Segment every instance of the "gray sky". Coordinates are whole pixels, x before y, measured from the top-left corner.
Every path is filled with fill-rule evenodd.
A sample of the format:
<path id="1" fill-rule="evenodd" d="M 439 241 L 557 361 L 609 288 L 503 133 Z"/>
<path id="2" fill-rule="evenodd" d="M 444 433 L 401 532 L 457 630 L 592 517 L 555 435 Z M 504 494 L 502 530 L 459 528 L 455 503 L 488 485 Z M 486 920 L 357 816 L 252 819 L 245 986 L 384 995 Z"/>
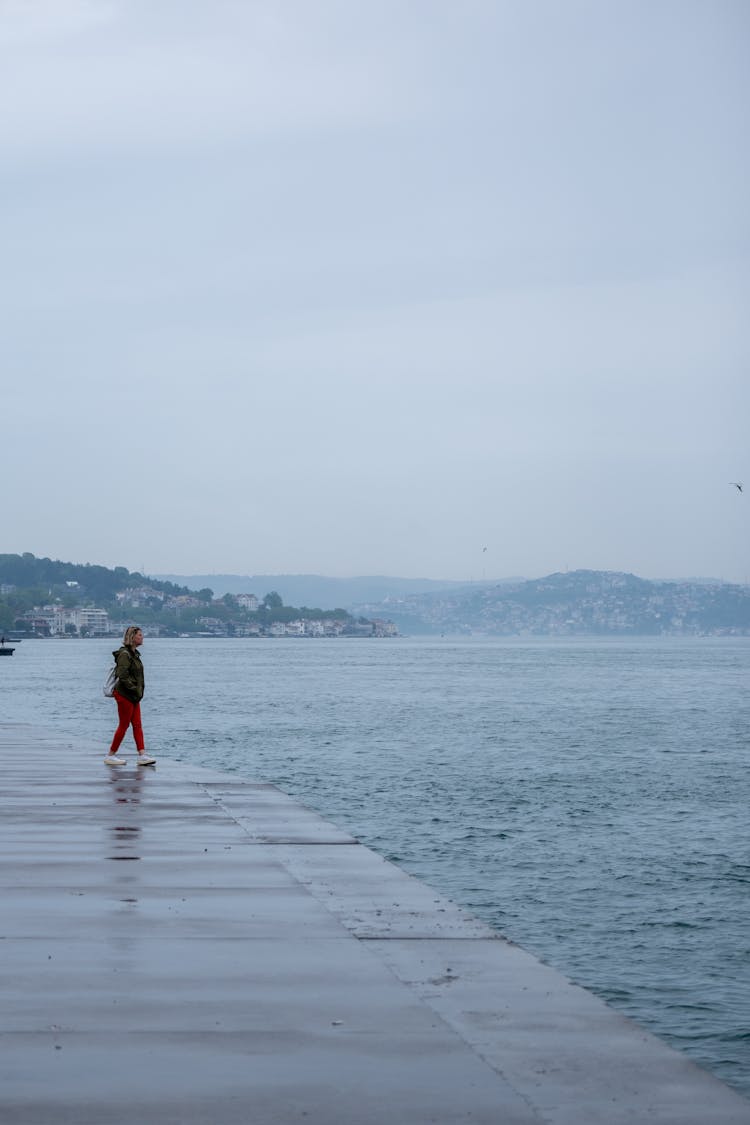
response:
<path id="1" fill-rule="evenodd" d="M 536 576 L 567 567 L 626 570 L 650 577 L 701 575 L 750 580 L 748 156 L 750 6 L 743 0 L 34 0 L 0 0 L 0 131 L 4 481 L 0 549 L 162 572 L 377 574 L 455 578 Z"/>

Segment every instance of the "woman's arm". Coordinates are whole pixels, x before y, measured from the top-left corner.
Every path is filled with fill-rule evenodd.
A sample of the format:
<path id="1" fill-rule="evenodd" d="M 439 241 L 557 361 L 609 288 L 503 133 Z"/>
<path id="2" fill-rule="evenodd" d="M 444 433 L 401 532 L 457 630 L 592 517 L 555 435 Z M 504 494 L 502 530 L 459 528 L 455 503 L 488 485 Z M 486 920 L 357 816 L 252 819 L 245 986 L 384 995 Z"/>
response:
<path id="1" fill-rule="evenodd" d="M 140 693 L 140 688 L 134 676 L 132 666 L 132 658 L 128 650 L 124 648 L 117 654 L 116 667 L 116 671 L 118 682 L 118 690 L 124 689 L 124 694 L 131 694 L 137 697 Z"/>

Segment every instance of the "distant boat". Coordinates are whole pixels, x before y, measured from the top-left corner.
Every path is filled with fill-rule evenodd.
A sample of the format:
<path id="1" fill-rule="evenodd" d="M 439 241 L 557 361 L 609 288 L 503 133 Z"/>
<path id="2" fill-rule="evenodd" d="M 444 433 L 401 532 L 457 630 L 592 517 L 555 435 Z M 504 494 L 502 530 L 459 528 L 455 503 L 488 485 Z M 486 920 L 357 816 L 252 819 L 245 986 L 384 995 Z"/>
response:
<path id="1" fill-rule="evenodd" d="M 0 656 L 8 656 L 12 655 L 14 651 L 14 647 L 10 647 L 6 646 L 4 636 L 0 638 Z"/>

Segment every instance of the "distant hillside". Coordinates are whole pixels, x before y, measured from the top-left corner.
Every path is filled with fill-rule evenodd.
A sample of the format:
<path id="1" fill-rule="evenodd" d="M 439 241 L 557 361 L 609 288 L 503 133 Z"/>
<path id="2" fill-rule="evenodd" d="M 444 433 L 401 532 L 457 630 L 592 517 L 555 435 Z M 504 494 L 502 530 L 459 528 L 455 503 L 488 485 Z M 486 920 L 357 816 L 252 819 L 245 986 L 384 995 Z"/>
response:
<path id="1" fill-rule="evenodd" d="M 24 555 L 0 555 L 0 631 L 35 636 L 82 636 L 107 635 L 112 622 L 133 621 L 133 612 L 137 610 L 137 619 L 151 635 L 169 636 L 182 635 L 249 637 L 272 636 L 391 636 L 396 632 L 385 623 L 355 621 L 343 607 L 286 606 L 278 592 L 260 590 L 255 603 L 245 603 L 228 593 L 217 597 L 209 587 L 192 590 L 185 586 L 147 577 L 122 567 L 109 568 Z"/>
<path id="2" fill-rule="evenodd" d="M 21 554 L 0 554 L 0 584 L 45 593 L 49 596 L 69 595 L 75 587 L 77 596 L 84 596 L 95 601 L 110 602 L 119 591 L 129 586 L 142 585 L 147 580 L 139 572 L 130 572 L 124 567 L 109 568 L 98 565 L 73 563 L 36 556 L 28 552 Z M 168 582 L 155 583 L 155 588 L 170 593 L 186 593 L 186 589 Z"/>
<path id="3" fill-rule="evenodd" d="M 282 616 L 301 612 L 293 607 L 316 607 L 325 612 L 341 608 L 362 617 L 392 620 L 403 633 L 427 633 L 504 635 L 697 635 L 720 634 L 750 635 L 750 586 L 715 582 L 702 579 L 651 581 L 627 573 L 581 570 L 527 581 L 520 579 L 486 583 L 470 583 L 375 576 L 342 579 L 311 575 L 165 575 L 149 578 L 125 568 L 70 563 L 27 554 L 0 556 L 0 626 L 6 630 L 24 613 L 51 600 L 64 606 L 92 604 L 114 609 L 118 592 L 131 588 L 143 622 L 165 625 L 169 602 L 194 590 L 198 600 L 193 608 L 172 611 L 180 617 L 169 626 L 185 631 L 188 616 L 205 616 L 212 590 L 217 599 L 236 593 L 253 593 L 262 600 L 274 590 L 282 599 L 272 613 Z M 215 617 L 239 617 L 235 603 L 218 606 L 214 601 L 210 613 Z"/>
<path id="4" fill-rule="evenodd" d="M 378 617 L 387 615 L 405 633 L 445 633 L 501 635 L 673 635 L 729 634 L 750 635 L 750 586 L 686 581 L 652 582 L 631 574 L 581 570 L 517 583 L 411 595 L 379 604 L 370 601 L 353 607 L 356 612 Z"/>
<path id="5" fill-rule="evenodd" d="M 401 598 L 430 593 L 461 589 L 471 584 L 461 582 L 379 576 L 339 578 L 316 575 L 241 575 L 225 574 L 181 575 L 160 574 L 153 577 L 195 589 L 210 588 L 217 597 L 229 593 L 253 593 L 260 597 L 273 590 L 280 594 L 285 603 L 315 606 L 330 609 L 369 602 L 380 603 L 389 598 Z"/>

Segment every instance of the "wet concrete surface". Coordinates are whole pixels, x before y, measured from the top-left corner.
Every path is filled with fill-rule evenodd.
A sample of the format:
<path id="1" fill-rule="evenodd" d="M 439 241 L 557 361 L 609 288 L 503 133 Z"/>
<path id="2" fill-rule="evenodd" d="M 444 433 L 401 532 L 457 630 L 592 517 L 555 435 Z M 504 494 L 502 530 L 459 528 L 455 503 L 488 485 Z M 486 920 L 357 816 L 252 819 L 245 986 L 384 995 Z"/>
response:
<path id="1" fill-rule="evenodd" d="M 422 883 L 410 877 L 272 786 L 162 759 L 155 768 L 136 768 L 132 751 L 122 771 L 105 767 L 98 747 L 74 747 L 47 730 L 1 725 L 4 783 L 0 928 L 0 1119 L 4 1123 L 103 1125 L 120 1122 L 285 1125 L 417 1125 L 471 1122 L 475 1125 L 586 1125 L 655 1122 L 677 1125 L 750 1125 L 750 1103 L 656 1039 Z"/>

